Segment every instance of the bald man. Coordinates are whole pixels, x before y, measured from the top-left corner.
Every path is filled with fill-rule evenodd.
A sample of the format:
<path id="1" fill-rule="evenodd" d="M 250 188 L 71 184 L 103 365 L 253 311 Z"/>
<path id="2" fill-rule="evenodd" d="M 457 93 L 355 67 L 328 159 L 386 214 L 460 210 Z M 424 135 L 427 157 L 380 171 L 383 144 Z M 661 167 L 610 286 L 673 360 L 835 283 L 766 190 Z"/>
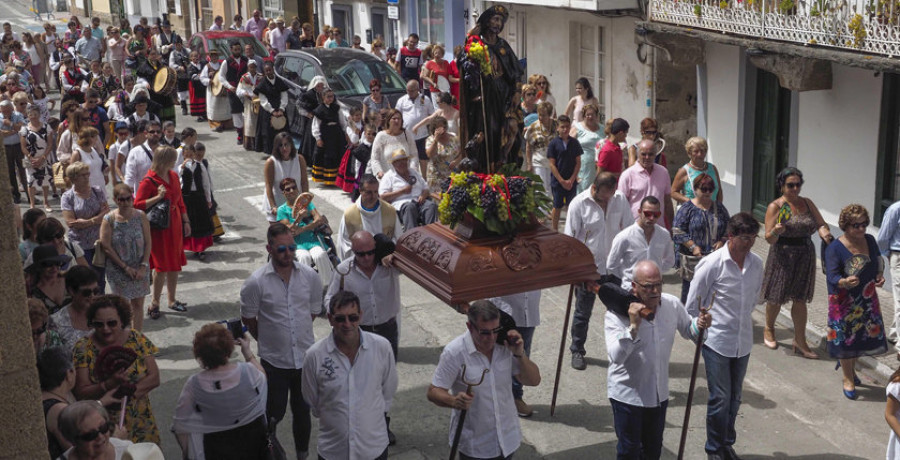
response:
<path id="1" fill-rule="evenodd" d="M 676 331 L 684 338 L 696 341 L 701 331 L 711 324 L 711 314 L 704 313 L 693 319 L 677 297 L 662 292 L 662 277 L 656 262 L 642 259 L 633 266 L 632 294 L 639 300 L 630 304 L 627 318 L 610 311 L 606 312 L 605 335 L 609 357 L 608 378 L 608 396 L 613 410 L 615 430 L 618 438 L 617 450 L 618 458 L 658 459 L 661 453 L 668 397 L 669 362 Z"/>

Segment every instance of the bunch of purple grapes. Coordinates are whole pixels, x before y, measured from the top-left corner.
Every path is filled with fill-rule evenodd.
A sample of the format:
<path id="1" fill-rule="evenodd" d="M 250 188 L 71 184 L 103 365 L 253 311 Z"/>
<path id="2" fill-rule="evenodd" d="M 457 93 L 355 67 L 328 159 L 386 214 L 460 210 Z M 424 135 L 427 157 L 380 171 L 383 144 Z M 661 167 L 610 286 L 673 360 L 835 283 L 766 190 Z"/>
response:
<path id="1" fill-rule="evenodd" d="M 485 216 L 494 215 L 497 211 L 499 196 L 498 192 L 491 188 L 486 188 L 482 193 L 481 198 L 481 202 L 482 206 Z"/>
<path id="2" fill-rule="evenodd" d="M 454 187 L 449 190 L 450 198 L 450 212 L 453 219 L 458 219 L 462 217 L 471 202 L 469 195 L 465 187 Z"/>
<path id="3" fill-rule="evenodd" d="M 520 205 L 526 194 L 529 185 L 530 179 L 518 177 L 507 178 L 507 184 L 509 191 L 511 204 Z"/>

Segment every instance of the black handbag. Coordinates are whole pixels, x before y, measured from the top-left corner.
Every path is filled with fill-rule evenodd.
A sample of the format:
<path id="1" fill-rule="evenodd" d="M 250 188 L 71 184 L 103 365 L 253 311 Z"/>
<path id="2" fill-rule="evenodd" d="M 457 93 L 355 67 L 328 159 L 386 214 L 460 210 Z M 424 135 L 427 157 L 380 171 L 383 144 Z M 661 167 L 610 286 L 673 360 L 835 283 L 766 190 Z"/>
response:
<path id="1" fill-rule="evenodd" d="M 162 230 L 169 228 L 170 224 L 170 213 L 171 203 L 168 198 L 164 198 L 159 201 L 147 209 L 146 213 L 149 223 L 151 229 Z M 149 176 L 146 180 L 150 180 L 155 183 Z"/>
<path id="2" fill-rule="evenodd" d="M 287 460 L 286 452 L 276 437 L 276 422 L 274 417 L 270 417 L 268 420 L 266 433 L 267 441 L 264 460 Z"/>

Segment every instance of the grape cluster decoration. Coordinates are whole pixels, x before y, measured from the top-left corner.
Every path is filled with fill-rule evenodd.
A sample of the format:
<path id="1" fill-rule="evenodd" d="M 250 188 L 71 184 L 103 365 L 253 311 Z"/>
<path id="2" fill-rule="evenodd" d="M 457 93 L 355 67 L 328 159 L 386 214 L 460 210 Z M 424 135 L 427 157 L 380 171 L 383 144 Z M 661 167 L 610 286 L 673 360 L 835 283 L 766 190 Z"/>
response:
<path id="1" fill-rule="evenodd" d="M 472 172 L 453 173 L 441 183 L 443 192 L 438 206 L 440 222 L 452 228 L 462 221 L 467 213 L 484 223 L 488 230 L 498 234 L 507 234 L 515 231 L 519 224 L 530 220 L 532 215 L 543 215 L 549 210 L 550 202 L 538 176 L 527 172 L 509 170 L 507 174 L 480 174 Z"/>

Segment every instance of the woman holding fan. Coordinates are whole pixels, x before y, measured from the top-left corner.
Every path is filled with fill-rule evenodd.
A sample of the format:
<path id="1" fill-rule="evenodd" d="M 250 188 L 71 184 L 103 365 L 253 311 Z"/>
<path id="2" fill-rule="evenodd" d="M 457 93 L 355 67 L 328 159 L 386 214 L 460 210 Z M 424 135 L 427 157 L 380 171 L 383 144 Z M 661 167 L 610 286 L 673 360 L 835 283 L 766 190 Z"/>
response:
<path id="1" fill-rule="evenodd" d="M 783 195 L 768 205 L 765 220 L 765 239 L 772 246 L 768 255 L 760 300 L 766 302 L 766 323 L 764 331 L 764 345 L 772 350 L 778 347 L 774 333 L 775 321 L 783 304 L 792 301 L 791 315 L 794 328 L 793 351 L 809 359 L 818 359 L 818 355 L 810 349 L 806 341 L 807 303 L 812 300 L 814 294 L 816 261 L 815 248 L 810 236 L 818 231 L 819 235 L 827 244 L 834 240 L 828 226 L 811 200 L 800 196 L 800 191 L 803 184 L 803 173 L 795 167 L 787 167 L 776 176 L 776 185 Z"/>
<path id="2" fill-rule="evenodd" d="M 876 288 L 884 284 L 883 267 L 876 239 L 865 231 L 870 222 L 867 210 L 860 204 L 851 204 L 842 209 L 839 219 L 839 226 L 844 234 L 827 247 L 825 254 L 826 276 L 829 297 L 828 302 L 827 348 L 830 356 L 839 360 L 838 366 L 843 368 L 843 395 L 849 399 L 857 400 L 856 385 L 861 384 L 855 373 L 855 364 L 859 356 L 884 354 L 888 349 Z"/>

